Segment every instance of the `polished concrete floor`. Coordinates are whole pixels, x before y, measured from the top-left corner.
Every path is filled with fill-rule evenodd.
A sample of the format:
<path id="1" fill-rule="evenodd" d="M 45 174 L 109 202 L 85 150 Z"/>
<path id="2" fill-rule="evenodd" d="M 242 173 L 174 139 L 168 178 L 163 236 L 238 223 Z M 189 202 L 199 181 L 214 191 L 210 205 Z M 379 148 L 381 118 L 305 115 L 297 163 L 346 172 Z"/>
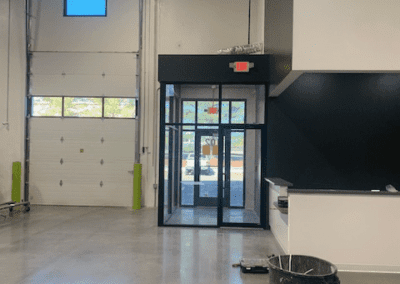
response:
<path id="1" fill-rule="evenodd" d="M 174 210 L 172 214 L 165 214 L 165 224 L 169 224 L 198 225 L 202 225 L 217 226 L 217 219 L 218 211 L 217 207 L 209 207 L 207 208 L 178 208 Z M 223 222 L 228 223 L 239 223 L 260 224 L 260 219 L 255 210 L 243 209 L 223 208 Z"/>
<path id="2" fill-rule="evenodd" d="M 144 209 L 134 212 L 121 208 L 84 207 L 32 206 L 31 212 L 6 219 L 0 217 L 0 283 L 149 283 L 269 283 L 269 274 L 244 274 L 231 266 L 243 257 L 254 258 L 264 258 L 268 255 L 282 253 L 275 239 L 269 231 L 249 229 L 212 229 L 156 227 L 156 209 Z M 400 275 L 388 274 L 338 273 L 342 283 L 363 284 L 377 283 L 382 284 L 400 283 Z"/>

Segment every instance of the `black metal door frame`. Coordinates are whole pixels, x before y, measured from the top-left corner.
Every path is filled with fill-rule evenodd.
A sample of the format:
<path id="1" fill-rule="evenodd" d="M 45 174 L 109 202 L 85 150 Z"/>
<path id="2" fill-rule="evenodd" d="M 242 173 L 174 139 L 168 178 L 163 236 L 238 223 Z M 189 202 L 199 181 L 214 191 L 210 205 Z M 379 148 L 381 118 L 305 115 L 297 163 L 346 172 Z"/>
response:
<path id="1" fill-rule="evenodd" d="M 160 154 L 159 177 L 159 199 L 158 226 L 195 227 L 219 227 L 223 226 L 232 227 L 258 227 L 269 229 L 269 212 L 267 204 L 269 203 L 268 188 L 268 184 L 264 179 L 267 175 L 267 147 L 266 143 L 267 139 L 267 130 L 268 90 L 270 78 L 270 70 L 271 66 L 270 59 L 270 55 L 159 55 L 158 60 L 158 80 L 161 84 L 160 91 Z M 166 123 L 165 118 L 165 106 L 166 84 L 206 84 L 219 85 L 219 103 L 222 104 L 222 87 L 224 84 L 245 85 L 265 85 L 265 92 L 264 125 L 254 125 L 246 124 L 241 127 L 235 126 L 230 129 L 261 129 L 261 177 L 260 224 L 230 223 L 223 223 L 223 192 L 219 189 L 218 196 L 218 216 L 217 225 L 210 226 L 204 225 L 168 225 L 164 223 L 164 198 L 165 134 L 165 126 L 170 125 L 176 127 L 183 127 L 185 124 L 179 122 L 175 123 Z M 236 73 L 229 67 L 231 62 L 246 61 L 254 63 L 254 67 L 247 73 Z M 223 167 L 223 153 L 219 150 L 218 171 L 218 188 L 223 189 Z M 218 128 L 219 138 L 219 145 L 223 145 L 223 128 Z M 221 126 L 221 119 L 217 125 Z"/>
<path id="2" fill-rule="evenodd" d="M 223 187 L 223 206 L 231 208 L 230 204 L 230 200 L 231 180 L 231 132 L 229 129 L 225 129 L 221 132 L 223 132 L 223 141 L 224 139 L 223 147 L 221 150 L 223 151 L 224 159 Z"/>
<path id="3" fill-rule="evenodd" d="M 263 189 L 266 185 L 263 178 L 263 173 L 266 167 L 266 159 L 262 159 L 261 166 L 261 178 L 260 201 L 260 221 L 258 224 L 252 223 L 235 223 L 223 222 L 223 208 L 233 208 L 244 209 L 245 205 L 244 203 L 242 207 L 238 207 L 224 206 L 226 201 L 222 194 L 222 190 L 219 196 L 218 219 L 218 227 L 257 227 L 266 228 L 266 224 L 267 218 L 266 213 L 268 208 L 266 205 L 266 201 L 267 195 L 265 190 Z M 239 129 L 244 131 L 244 138 L 246 142 L 246 129 L 247 130 L 261 130 L 261 137 L 265 137 L 266 131 L 266 125 L 224 125 L 219 128 L 220 135 L 223 136 L 219 138 L 219 143 L 223 143 L 227 132 L 231 133 Z M 261 155 L 266 154 L 266 146 L 261 143 Z M 223 164 L 222 160 L 223 152 L 219 153 L 219 166 Z M 228 181 L 230 184 L 230 175 L 228 180 L 222 180 L 219 182 L 219 186 L 224 187 L 224 181 Z M 245 162 L 246 144 L 244 141 L 244 160 Z M 245 195 L 245 181 L 244 179 L 243 195 Z M 222 169 L 219 172 L 219 176 L 223 176 Z M 244 165 L 244 174 L 246 170 Z M 243 202 L 245 202 L 245 198 L 243 198 Z M 264 136 L 263 135 L 264 131 L 265 132 Z M 225 153 L 226 156 L 226 150 Z"/>
<path id="4" fill-rule="evenodd" d="M 222 126 L 223 130 L 222 130 L 224 141 L 224 147 L 223 151 L 225 158 L 224 157 L 225 169 L 225 173 L 223 173 L 223 182 L 224 186 L 223 188 L 224 192 L 223 199 L 223 203 L 225 208 L 234 209 L 244 209 L 246 201 L 246 168 L 245 164 L 246 158 L 246 133 L 242 128 L 242 131 L 238 131 L 238 129 L 233 129 L 229 126 L 224 125 Z M 236 132 L 244 132 L 243 164 L 243 188 L 242 195 L 243 193 L 242 202 L 242 206 L 232 206 L 230 202 L 231 186 L 231 172 L 232 152 L 231 148 L 232 142 L 231 140 L 232 134 Z"/>
<path id="5" fill-rule="evenodd" d="M 225 153 L 232 147 L 226 145 L 231 142 L 226 140 L 226 136 L 230 140 L 230 136 L 226 133 L 231 133 L 237 130 L 245 131 L 251 129 L 258 129 L 261 131 L 262 141 L 266 139 L 266 134 L 267 126 L 265 125 L 238 124 L 232 125 L 218 124 L 218 129 L 201 129 L 193 130 L 195 133 L 195 140 L 198 140 L 195 150 L 197 149 L 199 156 L 200 152 L 200 137 L 202 136 L 196 133 L 207 135 L 218 132 L 218 145 L 224 145 L 225 149 L 220 148 L 218 155 L 218 193 L 217 204 L 216 204 L 218 212 L 217 225 L 215 226 L 199 225 L 166 225 L 180 227 L 184 226 L 191 227 L 254 227 L 269 229 L 269 224 L 267 223 L 268 213 L 266 202 L 268 198 L 265 188 L 268 188 L 268 184 L 264 181 L 266 166 L 266 159 L 263 158 L 261 164 L 261 173 L 260 210 L 260 223 L 229 223 L 223 222 L 223 209 L 230 202 L 225 197 L 230 196 L 230 175 L 224 176 L 223 169 L 225 158 L 225 166 L 230 164 L 230 150 L 227 156 Z M 165 146 L 164 139 L 160 139 L 160 159 L 162 157 L 160 165 L 163 169 L 164 163 L 164 151 L 161 151 Z M 266 146 L 261 142 L 261 156 L 265 157 L 266 153 Z M 159 226 L 165 225 L 160 220 L 163 220 L 163 211 L 159 210 Z M 163 193 L 164 189 L 160 188 L 159 202 L 164 199 Z M 165 128 L 160 128 L 160 134 L 165 138 Z M 161 174 L 163 177 L 163 170 L 160 169 L 160 184 L 164 186 L 163 180 L 161 180 Z M 165 89 L 165 85 L 163 83 L 161 90 Z M 199 163 L 197 162 L 198 172 L 200 167 Z M 185 125 L 182 123 L 177 123 L 177 125 Z M 246 150 L 244 149 L 243 155 L 245 156 Z M 220 89 L 222 89 L 223 84 L 220 84 Z M 203 125 L 207 127 L 212 125 Z M 192 208 L 196 206 L 188 206 Z M 240 207 L 232 207 L 236 209 Z M 163 124 L 168 127 L 168 124 Z M 243 193 L 245 195 L 245 189 Z"/>

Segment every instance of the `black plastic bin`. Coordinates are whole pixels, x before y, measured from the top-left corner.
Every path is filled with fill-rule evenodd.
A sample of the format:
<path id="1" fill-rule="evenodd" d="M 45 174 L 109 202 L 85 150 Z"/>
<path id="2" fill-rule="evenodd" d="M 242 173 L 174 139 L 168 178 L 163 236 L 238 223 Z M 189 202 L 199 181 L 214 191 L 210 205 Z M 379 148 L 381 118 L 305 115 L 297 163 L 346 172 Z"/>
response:
<path id="1" fill-rule="evenodd" d="M 282 255 L 280 256 L 275 256 L 268 259 L 270 278 L 270 283 L 273 284 L 291 283 L 298 284 L 339 284 L 340 282 L 337 276 L 337 267 L 329 262 L 312 256 L 296 255 Z M 291 263 L 291 268 L 289 272 L 289 266 Z"/>

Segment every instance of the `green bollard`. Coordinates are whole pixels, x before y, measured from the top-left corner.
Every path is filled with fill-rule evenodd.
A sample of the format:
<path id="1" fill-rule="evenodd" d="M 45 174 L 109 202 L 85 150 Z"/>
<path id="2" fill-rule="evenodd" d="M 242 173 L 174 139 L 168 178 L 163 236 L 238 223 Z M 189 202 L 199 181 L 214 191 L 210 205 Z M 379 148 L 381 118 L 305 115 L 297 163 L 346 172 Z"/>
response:
<path id="1" fill-rule="evenodd" d="M 16 202 L 17 203 L 21 201 L 21 162 L 13 162 L 12 167 L 12 190 L 11 197 L 12 201 Z"/>

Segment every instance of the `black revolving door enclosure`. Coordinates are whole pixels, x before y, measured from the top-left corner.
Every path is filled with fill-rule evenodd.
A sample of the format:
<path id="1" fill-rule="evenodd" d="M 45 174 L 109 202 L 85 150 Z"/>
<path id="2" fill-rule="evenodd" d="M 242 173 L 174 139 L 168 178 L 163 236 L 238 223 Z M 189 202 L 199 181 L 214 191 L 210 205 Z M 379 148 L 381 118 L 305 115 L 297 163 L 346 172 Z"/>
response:
<path id="1" fill-rule="evenodd" d="M 269 228 L 267 203 L 266 161 L 266 134 L 267 84 L 269 61 L 269 55 L 159 55 L 159 80 L 161 84 L 160 111 L 160 138 L 159 199 L 158 226 L 176 226 L 217 227 L 224 226 Z M 236 62 L 243 62 L 240 68 L 246 72 L 234 72 Z M 243 68 L 247 61 L 252 68 Z"/>

